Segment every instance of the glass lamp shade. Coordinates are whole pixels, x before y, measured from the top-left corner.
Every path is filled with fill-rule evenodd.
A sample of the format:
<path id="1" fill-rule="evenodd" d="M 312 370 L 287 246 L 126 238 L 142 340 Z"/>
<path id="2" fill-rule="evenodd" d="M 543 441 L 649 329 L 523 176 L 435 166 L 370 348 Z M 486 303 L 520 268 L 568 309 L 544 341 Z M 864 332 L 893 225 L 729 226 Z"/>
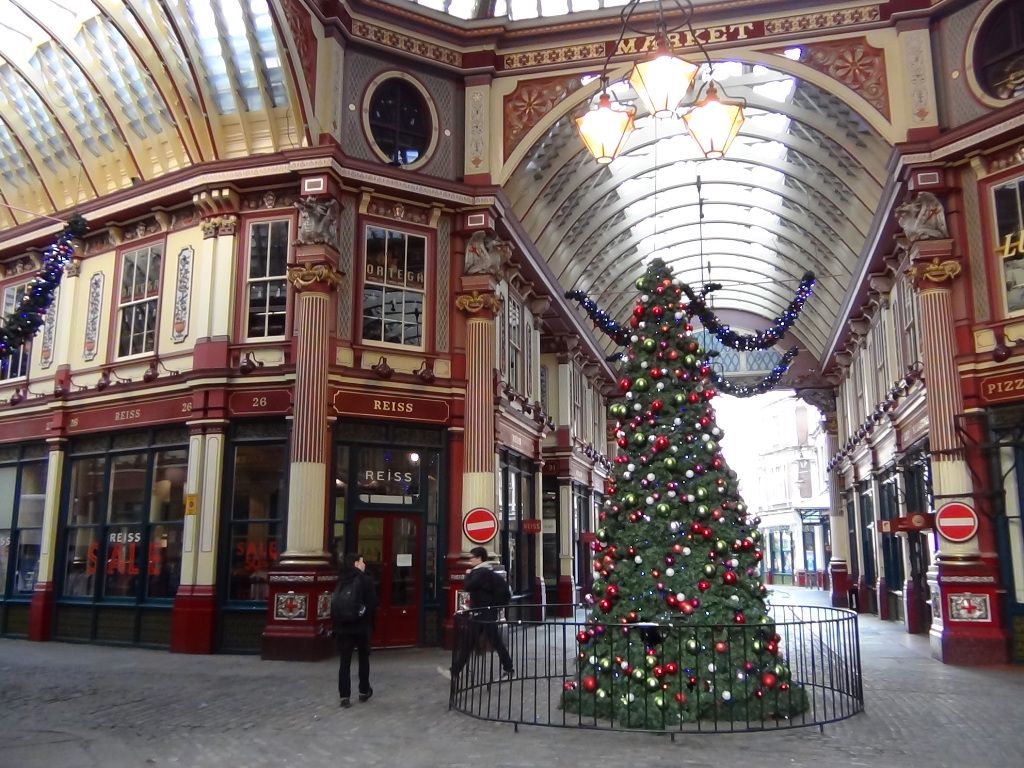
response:
<path id="1" fill-rule="evenodd" d="M 601 93 L 597 107 L 574 120 L 579 132 L 588 149 L 600 165 L 610 163 L 621 151 L 628 137 L 634 128 L 635 107 L 612 104 L 609 94 Z"/>
<path id="2" fill-rule="evenodd" d="M 722 100 L 718 97 L 717 90 L 713 83 L 709 86 L 706 96 L 682 116 L 690 134 L 699 146 L 705 157 L 711 159 L 724 157 L 744 121 L 742 101 Z"/>
<path id="3" fill-rule="evenodd" d="M 667 46 L 661 45 L 654 57 L 637 63 L 629 77 L 629 82 L 650 114 L 657 118 L 669 118 L 675 116 L 676 110 L 685 97 L 699 69 L 696 65 L 672 55 Z"/>

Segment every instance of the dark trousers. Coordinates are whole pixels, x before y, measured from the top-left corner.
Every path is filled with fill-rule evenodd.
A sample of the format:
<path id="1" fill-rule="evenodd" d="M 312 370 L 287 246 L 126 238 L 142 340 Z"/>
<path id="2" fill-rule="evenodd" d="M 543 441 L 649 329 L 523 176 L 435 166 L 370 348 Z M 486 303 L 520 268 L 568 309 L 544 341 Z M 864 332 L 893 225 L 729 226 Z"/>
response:
<path id="1" fill-rule="evenodd" d="M 496 619 L 488 619 L 474 616 L 470 618 L 465 636 L 455 659 L 451 672 L 454 680 L 465 666 L 473 650 L 479 642 L 481 637 L 485 639 L 497 653 L 503 669 L 509 671 L 513 669 L 513 661 L 503 641 Z"/>
<path id="2" fill-rule="evenodd" d="M 351 682 L 350 673 L 353 650 L 358 649 L 358 676 L 359 680 L 358 689 L 359 693 L 364 695 L 370 692 L 369 674 L 370 634 L 368 630 L 364 629 L 358 632 L 339 634 L 335 636 L 340 656 L 339 667 L 338 689 L 341 698 L 351 698 Z"/>

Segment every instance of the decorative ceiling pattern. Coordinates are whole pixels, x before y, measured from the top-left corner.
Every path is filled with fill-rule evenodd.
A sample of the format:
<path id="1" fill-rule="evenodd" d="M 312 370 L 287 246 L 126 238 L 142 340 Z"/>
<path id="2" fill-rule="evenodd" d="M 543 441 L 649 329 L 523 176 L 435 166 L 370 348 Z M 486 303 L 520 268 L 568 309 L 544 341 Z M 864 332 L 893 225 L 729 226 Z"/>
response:
<path id="1" fill-rule="evenodd" d="M 692 285 L 712 280 L 724 286 L 713 294 L 714 308 L 742 311 L 769 320 L 785 310 L 804 271 L 813 271 L 819 280 L 815 292 L 793 332 L 818 360 L 828 345 L 881 198 L 891 146 L 848 104 L 817 86 L 782 71 L 736 62 L 716 63 L 715 75 L 731 96 L 747 99 L 746 122 L 725 159 L 704 160 L 679 121 L 658 121 L 642 113 L 623 153 L 609 165 L 596 165 L 575 132 L 571 113 L 560 118 L 530 149 L 504 187 L 518 216 L 565 289 L 582 289 L 620 323 L 627 319 L 635 297 L 634 283 L 652 258 L 661 257 Z M 611 86 L 620 102 L 636 99 L 626 84 Z"/>
<path id="2" fill-rule="evenodd" d="M 243 156 L 300 144 L 304 138 L 291 73 L 285 69 L 283 28 L 273 16 L 268 0 L 0 0 L 0 228 L 69 210 L 83 202 L 203 161 Z"/>

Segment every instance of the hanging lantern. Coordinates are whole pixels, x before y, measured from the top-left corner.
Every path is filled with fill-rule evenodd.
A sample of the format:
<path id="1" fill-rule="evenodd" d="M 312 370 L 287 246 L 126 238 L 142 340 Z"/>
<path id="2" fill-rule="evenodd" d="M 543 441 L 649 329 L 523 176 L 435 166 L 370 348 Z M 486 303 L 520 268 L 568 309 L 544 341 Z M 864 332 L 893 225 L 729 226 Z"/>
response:
<path id="1" fill-rule="evenodd" d="M 709 84 L 706 96 L 687 112 L 682 117 L 691 135 L 698 145 L 705 158 L 714 159 L 723 157 L 731 145 L 744 121 L 743 109 L 744 103 L 738 100 L 720 99 L 713 81 Z"/>
<path id="2" fill-rule="evenodd" d="M 659 119 L 674 117 L 677 109 L 684 99 L 691 86 L 698 71 L 699 66 L 674 56 L 662 37 L 658 43 L 653 57 L 637 63 L 629 77 L 629 82 L 650 114 Z"/>
<path id="3" fill-rule="evenodd" d="M 609 164 L 622 150 L 628 137 L 634 128 L 635 108 L 612 102 L 608 92 L 601 92 L 597 107 L 574 120 L 581 137 L 589 150 L 599 164 Z"/>

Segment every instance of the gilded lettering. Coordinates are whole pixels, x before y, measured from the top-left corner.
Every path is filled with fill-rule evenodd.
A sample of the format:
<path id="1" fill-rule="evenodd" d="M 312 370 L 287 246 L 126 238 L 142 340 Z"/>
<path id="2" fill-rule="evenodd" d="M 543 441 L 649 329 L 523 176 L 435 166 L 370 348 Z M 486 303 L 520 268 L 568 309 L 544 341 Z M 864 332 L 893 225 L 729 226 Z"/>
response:
<path id="1" fill-rule="evenodd" d="M 712 43 L 727 41 L 727 28 L 723 26 L 715 26 L 707 29 L 708 34 L 708 38 L 707 42 Z"/>
<path id="2" fill-rule="evenodd" d="M 743 23 L 736 25 L 731 25 L 729 28 L 730 32 L 735 32 L 735 40 L 744 40 L 748 38 L 753 29 L 753 23 Z"/>

